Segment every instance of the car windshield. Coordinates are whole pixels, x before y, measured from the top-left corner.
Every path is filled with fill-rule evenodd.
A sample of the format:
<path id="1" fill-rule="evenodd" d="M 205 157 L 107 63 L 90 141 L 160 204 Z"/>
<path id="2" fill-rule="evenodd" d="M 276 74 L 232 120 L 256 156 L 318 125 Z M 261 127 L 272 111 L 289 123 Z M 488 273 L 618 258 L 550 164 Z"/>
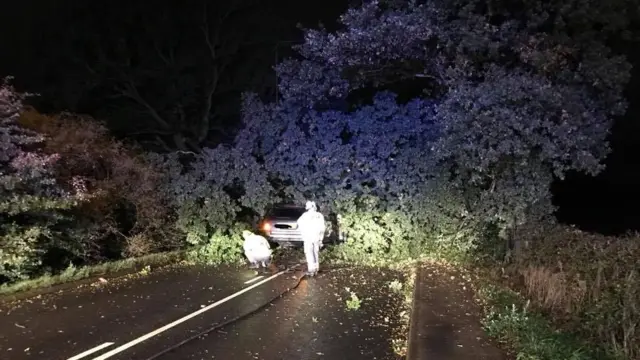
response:
<path id="1" fill-rule="evenodd" d="M 270 213 L 270 216 L 278 218 L 286 218 L 297 219 L 305 212 L 304 208 L 297 208 L 293 207 L 289 208 L 287 207 L 283 207 L 285 208 L 277 208 L 273 209 Z"/>

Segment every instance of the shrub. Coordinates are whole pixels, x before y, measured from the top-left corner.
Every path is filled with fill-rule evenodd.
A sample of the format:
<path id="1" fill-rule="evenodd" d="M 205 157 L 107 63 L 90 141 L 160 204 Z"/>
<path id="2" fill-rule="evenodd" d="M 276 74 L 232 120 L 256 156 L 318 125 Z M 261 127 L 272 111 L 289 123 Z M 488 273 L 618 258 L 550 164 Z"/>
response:
<path id="1" fill-rule="evenodd" d="M 17 93 L 6 79 L 0 86 L 0 282 L 11 281 L 26 278 L 39 272 L 44 259 L 59 247 L 72 247 L 71 243 L 64 241 L 66 237 L 64 231 L 69 222 L 69 212 L 87 198 L 86 186 L 82 178 L 77 176 L 61 179 L 56 177 L 55 169 L 62 156 L 57 153 L 46 154 L 42 150 L 44 137 L 20 126 L 17 122 L 20 113 L 23 109 L 22 102 L 26 95 Z"/>
<path id="2" fill-rule="evenodd" d="M 624 237 L 610 237 L 585 233 L 568 227 L 557 227 L 539 237 L 534 238 L 521 234 L 530 244 L 507 270 L 520 279 L 516 286 L 532 299 L 537 306 L 553 314 L 560 324 L 573 330 L 577 330 L 587 338 L 598 344 L 605 344 L 615 353 L 622 354 L 631 360 L 640 356 L 640 334 L 637 330 L 640 325 L 640 278 L 638 272 L 638 258 L 640 258 L 640 242 L 637 235 Z"/>
<path id="3" fill-rule="evenodd" d="M 94 196 L 74 213 L 76 222 L 74 242 L 79 246 L 73 255 L 84 261 L 94 261 L 107 258 L 118 258 L 172 249 L 179 245 L 166 200 L 157 190 L 163 178 L 162 174 L 144 161 L 133 148 L 113 139 L 103 125 L 90 117 L 64 113 L 53 116 L 43 115 L 31 108 L 21 114 L 20 123 L 47 136 L 44 149 L 48 153 L 60 153 L 61 159 L 56 165 L 56 172 L 60 178 L 65 179 L 81 176 L 86 180 L 86 186 Z"/>
<path id="4" fill-rule="evenodd" d="M 615 359 L 598 349 L 593 349 L 584 340 L 568 332 L 559 331 L 541 314 L 531 310 L 529 302 L 525 302 L 517 293 L 492 285 L 485 285 L 478 291 L 487 309 L 487 313 L 482 322 L 488 334 L 498 339 L 512 349 L 516 359 L 521 360 L 549 360 L 564 359 L 568 360 Z"/>

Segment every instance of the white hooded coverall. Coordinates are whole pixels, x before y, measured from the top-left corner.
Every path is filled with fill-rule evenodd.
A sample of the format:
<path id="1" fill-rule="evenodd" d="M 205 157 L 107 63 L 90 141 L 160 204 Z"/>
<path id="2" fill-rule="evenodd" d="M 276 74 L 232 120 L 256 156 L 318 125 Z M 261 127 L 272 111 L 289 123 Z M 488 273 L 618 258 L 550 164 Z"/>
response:
<path id="1" fill-rule="evenodd" d="M 246 231 L 242 233 L 244 238 L 243 248 L 246 256 L 248 260 L 251 264 L 256 265 L 260 264 L 265 267 L 270 263 L 272 252 L 269 244 L 267 240 L 262 236 L 254 234 L 249 231 Z"/>
<path id="2" fill-rule="evenodd" d="M 311 273 L 317 273 L 319 269 L 319 252 L 324 236 L 326 230 L 324 216 L 319 212 L 318 212 L 314 203 L 307 204 L 307 211 L 301 215 L 297 222 L 304 244 L 304 250 L 307 263 L 307 270 Z"/>

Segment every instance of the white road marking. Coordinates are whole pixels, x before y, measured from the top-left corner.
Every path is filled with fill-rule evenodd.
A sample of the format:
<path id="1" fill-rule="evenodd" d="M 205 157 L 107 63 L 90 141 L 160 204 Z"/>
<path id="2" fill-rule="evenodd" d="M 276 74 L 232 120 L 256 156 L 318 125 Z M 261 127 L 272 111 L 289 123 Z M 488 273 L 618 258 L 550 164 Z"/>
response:
<path id="1" fill-rule="evenodd" d="M 261 276 L 258 276 L 254 278 L 244 282 L 244 284 L 249 284 L 258 280 L 264 277 L 265 276 L 259 275 Z"/>
<path id="2" fill-rule="evenodd" d="M 113 342 L 105 342 L 105 343 L 90 349 L 72 357 L 66 360 L 77 360 L 96 352 L 101 350 L 114 344 Z"/>
<path id="3" fill-rule="evenodd" d="M 94 358 L 91 360 L 102 360 L 106 359 L 140 343 L 165 331 L 201 314 L 222 304 L 255 288 L 287 272 L 286 270 L 277 273 L 263 280 L 245 288 L 229 296 L 192 313 L 164 326 L 145 335 L 139 337 L 112 350 L 104 354 Z"/>

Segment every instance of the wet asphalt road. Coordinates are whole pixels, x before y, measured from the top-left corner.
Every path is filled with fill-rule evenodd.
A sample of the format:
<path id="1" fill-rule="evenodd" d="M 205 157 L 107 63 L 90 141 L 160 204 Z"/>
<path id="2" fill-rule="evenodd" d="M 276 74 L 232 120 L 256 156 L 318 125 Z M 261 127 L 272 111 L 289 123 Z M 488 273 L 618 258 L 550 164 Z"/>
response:
<path id="1" fill-rule="evenodd" d="M 215 270 L 191 267 L 158 270 L 148 275 L 119 279 L 109 284 L 48 295 L 21 301 L 16 304 L 1 304 L 0 311 L 2 322 L 0 328 L 0 359 L 65 359 L 106 342 L 113 342 L 116 346 L 162 326 L 236 292 L 247 286 L 243 283 L 256 276 L 253 272 L 245 269 L 221 268 Z"/>
<path id="2" fill-rule="evenodd" d="M 108 359 L 148 359 L 215 325 L 258 308 L 274 296 L 297 283 L 301 272 L 283 274 L 222 304 L 136 344 L 130 342 L 265 279 L 270 275 L 249 284 L 244 283 L 255 278 L 255 273 L 247 269 L 230 268 L 208 269 L 193 267 L 176 267 L 155 271 L 150 274 L 115 280 L 107 284 L 0 305 L 0 359 L 67 359 L 105 343 L 113 343 L 103 349 L 80 359 L 92 359 L 127 344 L 132 345 Z M 369 271 L 343 271 L 329 271 L 316 278 L 302 281 L 297 289 L 250 316 L 185 344 L 157 358 L 165 359 L 394 359 L 390 342 L 394 308 L 401 302 L 385 291 L 372 290 L 385 288 L 387 282 L 396 278 L 396 274 L 382 273 L 372 277 Z M 348 296 L 347 287 L 360 294 L 363 300 L 360 310 L 349 311 L 344 303 Z"/>
<path id="3" fill-rule="evenodd" d="M 304 279 L 296 289 L 256 314 L 193 341 L 158 358 L 162 360 L 179 359 L 254 359 L 277 360 L 340 359 L 395 359 L 391 343 L 393 327 L 398 320 L 400 297 L 386 292 L 388 282 L 398 278 L 395 274 L 376 271 L 372 277 L 370 271 L 361 270 L 329 271 L 315 278 Z M 349 297 L 347 287 L 361 297 L 362 303 L 358 310 L 347 309 L 346 301 Z"/>

